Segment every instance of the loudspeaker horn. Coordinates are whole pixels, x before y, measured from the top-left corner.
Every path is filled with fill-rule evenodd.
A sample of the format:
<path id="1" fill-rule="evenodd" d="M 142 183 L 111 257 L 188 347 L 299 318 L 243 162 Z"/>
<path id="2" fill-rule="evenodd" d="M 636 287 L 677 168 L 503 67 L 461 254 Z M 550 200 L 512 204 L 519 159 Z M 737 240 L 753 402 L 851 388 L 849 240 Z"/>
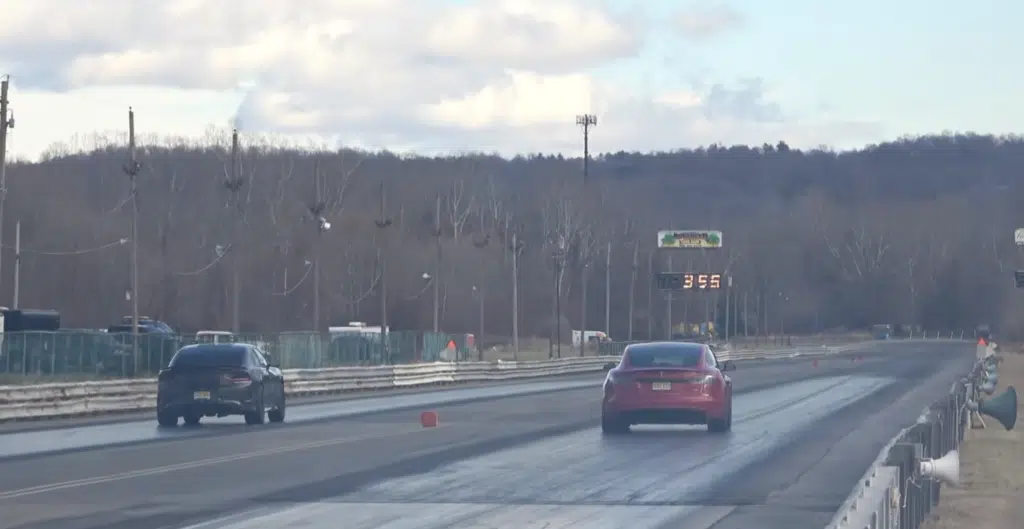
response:
<path id="1" fill-rule="evenodd" d="M 942 457 L 938 459 L 922 459 L 919 463 L 919 470 L 922 476 L 929 477 L 954 486 L 960 483 L 960 464 L 958 450 L 952 450 Z"/>
<path id="2" fill-rule="evenodd" d="M 987 415 L 995 419 L 1003 425 L 1006 430 L 1012 430 L 1015 426 L 1017 415 L 1018 400 L 1017 393 L 1014 387 L 1009 386 L 1001 395 L 997 397 L 980 402 L 977 406 L 977 412 Z"/>

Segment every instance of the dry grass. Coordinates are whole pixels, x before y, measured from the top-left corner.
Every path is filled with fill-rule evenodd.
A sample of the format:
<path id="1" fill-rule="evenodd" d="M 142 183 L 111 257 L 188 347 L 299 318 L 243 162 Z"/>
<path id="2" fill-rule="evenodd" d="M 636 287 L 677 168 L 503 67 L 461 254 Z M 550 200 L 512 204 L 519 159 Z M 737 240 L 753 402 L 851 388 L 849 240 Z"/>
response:
<path id="1" fill-rule="evenodd" d="M 1024 434 L 1020 430 L 1024 425 L 1018 410 L 1017 430 L 1007 432 L 994 419 L 986 418 L 987 429 L 970 430 L 961 449 L 961 483 L 959 487 L 944 487 L 940 504 L 932 516 L 922 527 L 929 529 L 1024 529 Z M 1024 356 L 1007 347 L 1004 351 L 1004 362 L 1000 369 L 1000 386 L 1004 388 L 1010 385 L 1024 389 Z"/>

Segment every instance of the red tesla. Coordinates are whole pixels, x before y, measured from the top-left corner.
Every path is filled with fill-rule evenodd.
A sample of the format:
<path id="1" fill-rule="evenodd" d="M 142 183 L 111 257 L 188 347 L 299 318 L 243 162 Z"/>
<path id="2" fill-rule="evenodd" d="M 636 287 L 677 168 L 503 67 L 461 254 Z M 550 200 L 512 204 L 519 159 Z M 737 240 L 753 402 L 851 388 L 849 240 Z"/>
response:
<path id="1" fill-rule="evenodd" d="M 607 434 L 628 433 L 632 425 L 647 424 L 706 424 L 709 432 L 723 433 L 732 430 L 732 381 L 724 372 L 736 369 L 731 361 L 719 362 L 710 347 L 700 343 L 678 342 L 652 342 L 627 345 L 618 365 L 611 364 L 604 383 L 604 396 L 602 406 L 602 431 Z"/>

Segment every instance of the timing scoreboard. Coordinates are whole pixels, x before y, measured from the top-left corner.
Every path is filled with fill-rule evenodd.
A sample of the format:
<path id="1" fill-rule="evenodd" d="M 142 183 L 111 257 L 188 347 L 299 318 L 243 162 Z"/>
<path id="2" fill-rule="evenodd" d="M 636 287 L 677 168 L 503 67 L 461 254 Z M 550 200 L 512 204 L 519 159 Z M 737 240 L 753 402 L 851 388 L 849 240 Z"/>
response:
<path id="1" fill-rule="evenodd" d="M 661 290 L 678 291 L 685 291 L 718 290 L 723 287 L 723 273 L 697 273 L 683 272 L 681 273 L 658 273 L 655 278 L 657 288 Z"/>

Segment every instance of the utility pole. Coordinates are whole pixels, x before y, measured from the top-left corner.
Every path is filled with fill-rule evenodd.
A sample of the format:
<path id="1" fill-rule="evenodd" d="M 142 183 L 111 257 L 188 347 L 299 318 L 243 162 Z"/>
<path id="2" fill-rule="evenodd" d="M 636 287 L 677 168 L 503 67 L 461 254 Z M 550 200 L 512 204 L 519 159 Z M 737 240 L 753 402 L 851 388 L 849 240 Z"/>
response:
<path id="1" fill-rule="evenodd" d="M 514 360 L 518 360 L 520 350 L 519 345 L 519 257 L 523 249 L 524 245 L 519 235 L 520 228 L 516 228 L 513 232 L 510 248 L 512 255 L 513 296 L 512 311 L 513 340 Z"/>
<path id="2" fill-rule="evenodd" d="M 485 328 L 485 295 L 486 267 L 480 266 L 479 286 L 477 287 L 478 303 L 479 303 L 478 312 L 479 335 L 476 341 L 478 352 L 478 360 L 483 361 L 484 352 L 483 343 Z M 483 208 L 479 209 L 479 227 L 483 237 L 479 235 L 473 241 L 473 245 L 482 251 L 489 243 L 490 239 L 490 235 L 485 226 Z"/>
<path id="3" fill-rule="evenodd" d="M 392 225 L 392 219 L 386 215 L 386 202 L 385 185 L 382 179 L 380 186 L 380 196 L 379 215 L 375 223 L 381 234 L 381 238 L 378 246 L 381 284 L 380 295 L 381 325 L 381 334 L 383 353 L 387 362 L 391 363 L 388 333 L 388 308 L 387 299 L 388 295 L 387 284 L 387 246 L 386 229 Z"/>
<path id="4" fill-rule="evenodd" d="M 314 202 L 308 205 L 308 210 L 315 224 L 316 234 L 313 251 L 313 323 L 315 332 L 320 332 L 321 328 L 320 285 L 320 262 L 321 236 L 330 229 L 331 225 L 323 215 L 326 210 L 326 204 L 322 197 L 319 166 L 314 167 L 314 180 L 316 192 L 316 198 Z"/>
<path id="5" fill-rule="evenodd" d="M 604 332 L 610 335 L 611 305 L 611 268 L 612 260 L 611 256 L 612 250 L 612 243 L 609 241 L 606 248 L 605 287 L 605 313 Z"/>
<path id="6" fill-rule="evenodd" d="M 597 116 L 593 114 L 576 115 L 576 124 L 582 127 L 584 144 L 583 169 L 583 184 L 585 187 L 588 181 L 589 157 L 589 141 L 590 129 L 597 126 Z"/>
<path id="7" fill-rule="evenodd" d="M 138 262 L 138 247 L 139 243 L 138 230 L 138 217 L 139 211 L 137 185 L 137 178 L 141 168 L 136 156 L 136 146 L 134 112 L 130 106 L 128 114 L 129 128 L 128 148 L 129 154 L 129 163 L 124 167 L 124 171 L 130 178 L 130 193 L 132 205 L 131 226 L 131 285 L 129 297 L 131 301 L 132 319 L 132 345 L 133 373 L 139 370 L 139 298 L 138 281 L 139 277 Z"/>
<path id="8" fill-rule="evenodd" d="M 8 107 L 9 103 L 8 99 L 10 76 L 6 75 L 0 82 L 0 248 L 2 248 L 3 238 L 3 231 L 4 209 L 7 191 L 6 168 L 7 138 L 8 130 L 14 128 L 14 119 L 10 112 Z M 0 284 L 2 284 L 2 251 L 0 251 Z M 17 308 L 17 302 L 13 305 Z"/>
<path id="9" fill-rule="evenodd" d="M 242 207 L 239 196 L 245 180 L 240 176 L 239 157 L 239 136 L 236 128 L 232 133 L 230 168 L 230 174 L 225 178 L 224 186 L 231 195 L 231 201 L 234 208 L 231 221 L 231 236 L 229 249 L 230 255 L 232 279 L 232 333 L 240 334 L 240 265 L 241 257 L 240 253 L 239 226 L 240 217 L 242 213 Z"/>
<path id="10" fill-rule="evenodd" d="M 437 333 L 440 332 L 439 326 L 440 296 L 440 278 L 443 254 L 442 243 L 441 210 L 441 199 L 440 194 L 437 194 L 435 204 L 435 217 L 434 232 L 436 248 L 435 265 L 432 288 L 433 290 L 433 332 Z"/>
<path id="11" fill-rule="evenodd" d="M 627 341 L 633 342 L 635 303 L 635 289 L 638 270 L 638 265 L 639 241 L 634 241 L 634 250 L 631 263 L 631 274 L 629 294 L 628 325 Z"/>
<path id="12" fill-rule="evenodd" d="M 15 258 L 14 277 L 13 300 L 12 308 L 15 309 L 19 308 L 20 300 L 20 277 L 21 255 L 21 225 L 20 220 L 16 221 L 15 246 Z"/>

